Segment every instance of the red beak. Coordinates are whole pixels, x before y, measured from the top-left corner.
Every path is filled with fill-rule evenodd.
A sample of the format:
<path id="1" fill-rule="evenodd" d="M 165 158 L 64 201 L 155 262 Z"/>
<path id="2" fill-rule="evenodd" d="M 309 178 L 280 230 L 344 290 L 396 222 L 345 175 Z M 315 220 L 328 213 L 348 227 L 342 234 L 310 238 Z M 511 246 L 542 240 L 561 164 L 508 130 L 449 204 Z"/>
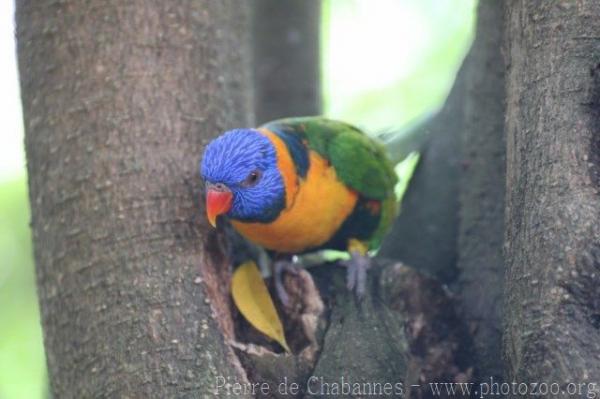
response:
<path id="1" fill-rule="evenodd" d="M 206 210 L 209 223 L 214 227 L 216 227 L 216 220 L 219 215 L 227 213 L 230 210 L 233 196 L 230 190 L 221 183 L 212 185 L 214 184 L 207 185 L 206 202 Z"/>

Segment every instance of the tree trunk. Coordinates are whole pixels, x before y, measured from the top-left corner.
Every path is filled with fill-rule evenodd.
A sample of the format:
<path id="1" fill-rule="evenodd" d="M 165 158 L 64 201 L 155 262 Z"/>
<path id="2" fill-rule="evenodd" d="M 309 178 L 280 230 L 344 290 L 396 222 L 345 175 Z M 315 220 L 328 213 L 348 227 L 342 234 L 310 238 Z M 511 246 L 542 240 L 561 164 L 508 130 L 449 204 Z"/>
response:
<path id="1" fill-rule="evenodd" d="M 576 2 L 526 2 L 513 0 L 508 3 L 506 44 L 509 63 L 507 79 L 507 198 L 506 257 L 508 270 L 505 350 L 510 378 L 519 381 L 534 381 L 560 384 L 560 389 L 568 389 L 567 383 L 597 382 L 600 378 L 600 81 L 600 2 L 593 0 L 583 0 Z"/>
<path id="2" fill-rule="evenodd" d="M 253 43 L 254 54 L 255 104 L 255 113 L 258 124 L 279 118 L 293 116 L 318 115 L 321 111 L 320 68 L 320 48 L 319 44 L 321 0 L 254 0 L 253 23 L 254 38 Z"/>
<path id="3" fill-rule="evenodd" d="M 493 378 L 497 381 L 503 376 L 503 366 L 501 358 L 501 318 L 504 271 L 503 255 L 505 174 L 504 105 L 504 60 L 501 51 L 504 27 L 504 1 L 480 1 L 478 8 L 476 38 L 465 63 L 466 91 L 464 110 L 464 128 L 462 132 L 462 168 L 460 182 L 460 217 L 458 245 L 458 267 L 460 271 L 457 291 L 461 308 L 460 312 L 472 335 L 474 361 L 478 378 Z"/>
<path id="4" fill-rule="evenodd" d="M 51 385 L 56 398 L 121 397 L 197 397 L 215 392 L 218 375 L 246 382 L 245 374 L 224 339 L 231 327 L 226 295 L 226 266 L 217 248 L 218 239 L 199 215 L 199 181 L 197 167 L 203 144 L 226 128 L 249 124 L 251 113 L 251 77 L 245 64 L 250 52 L 247 4 L 238 1 L 186 0 L 177 2 L 107 1 L 99 4 L 74 1 L 21 1 L 17 2 L 18 53 L 25 124 L 32 222 L 40 302 Z"/>
<path id="5" fill-rule="evenodd" d="M 425 272 L 447 283 L 453 281 L 456 276 L 458 218 L 459 210 L 458 205 L 460 168 L 461 158 L 460 137 L 464 124 L 464 107 L 466 74 L 463 65 L 457 76 L 450 93 L 439 113 L 419 127 L 413 137 L 427 136 L 421 149 L 421 159 L 402 202 L 400 214 L 394 223 L 392 230 L 386 238 L 379 253 L 380 256 L 401 260 L 415 269 Z"/>

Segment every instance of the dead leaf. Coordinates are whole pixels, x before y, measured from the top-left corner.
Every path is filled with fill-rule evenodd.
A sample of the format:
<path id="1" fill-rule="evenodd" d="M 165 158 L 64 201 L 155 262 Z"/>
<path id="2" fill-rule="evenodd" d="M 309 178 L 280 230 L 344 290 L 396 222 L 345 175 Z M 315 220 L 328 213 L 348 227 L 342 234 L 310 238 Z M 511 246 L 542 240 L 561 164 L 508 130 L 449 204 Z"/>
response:
<path id="1" fill-rule="evenodd" d="M 234 302 L 241 313 L 251 325 L 264 334 L 277 342 L 289 353 L 291 353 L 285 338 L 283 327 L 268 290 L 257 266 L 252 260 L 244 263 L 235 270 L 232 279 L 231 289 Z"/>

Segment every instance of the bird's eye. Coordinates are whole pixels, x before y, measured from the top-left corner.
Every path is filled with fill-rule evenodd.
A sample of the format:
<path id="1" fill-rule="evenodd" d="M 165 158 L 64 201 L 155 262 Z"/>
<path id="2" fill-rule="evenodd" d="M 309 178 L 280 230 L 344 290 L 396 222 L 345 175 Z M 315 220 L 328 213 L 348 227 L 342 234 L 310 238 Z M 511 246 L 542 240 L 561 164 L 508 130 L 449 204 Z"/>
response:
<path id="1" fill-rule="evenodd" d="M 244 187 L 251 187 L 257 184 L 260 179 L 261 175 L 261 171 L 257 170 L 252 172 L 251 172 L 242 183 L 243 188 Z"/>

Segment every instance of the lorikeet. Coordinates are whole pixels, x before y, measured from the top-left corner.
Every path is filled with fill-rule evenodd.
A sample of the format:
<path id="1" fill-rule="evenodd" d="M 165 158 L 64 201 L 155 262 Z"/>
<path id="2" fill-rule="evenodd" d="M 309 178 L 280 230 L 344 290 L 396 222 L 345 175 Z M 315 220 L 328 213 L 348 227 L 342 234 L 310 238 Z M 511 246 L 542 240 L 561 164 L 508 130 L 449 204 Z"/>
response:
<path id="1" fill-rule="evenodd" d="M 237 129 L 226 132 L 208 145 L 201 162 L 200 172 L 206 183 L 206 210 L 209 221 L 214 227 L 219 214 L 227 217 L 235 229 L 249 240 L 275 254 L 275 280 L 278 293 L 283 303 L 288 301 L 281 281 L 282 270 L 294 271 L 286 257 L 322 249 L 344 250 L 350 252 L 352 258 L 348 262 L 348 287 L 360 297 L 364 292 L 366 270 L 369 264 L 368 250 L 377 248 L 396 215 L 398 206 L 394 193 L 397 177 L 383 147 L 355 127 L 345 123 L 318 117 L 298 117 L 270 122 L 256 129 Z"/>

